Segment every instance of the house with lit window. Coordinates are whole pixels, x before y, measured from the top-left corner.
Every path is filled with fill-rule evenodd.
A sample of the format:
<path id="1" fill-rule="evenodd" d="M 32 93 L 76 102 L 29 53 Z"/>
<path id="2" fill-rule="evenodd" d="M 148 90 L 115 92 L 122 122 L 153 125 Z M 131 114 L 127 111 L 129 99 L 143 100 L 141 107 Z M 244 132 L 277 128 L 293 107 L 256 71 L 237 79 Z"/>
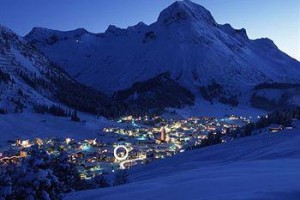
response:
<path id="1" fill-rule="evenodd" d="M 276 124 L 271 124 L 268 128 L 270 133 L 275 133 L 280 131 L 284 129 L 284 126 Z"/>

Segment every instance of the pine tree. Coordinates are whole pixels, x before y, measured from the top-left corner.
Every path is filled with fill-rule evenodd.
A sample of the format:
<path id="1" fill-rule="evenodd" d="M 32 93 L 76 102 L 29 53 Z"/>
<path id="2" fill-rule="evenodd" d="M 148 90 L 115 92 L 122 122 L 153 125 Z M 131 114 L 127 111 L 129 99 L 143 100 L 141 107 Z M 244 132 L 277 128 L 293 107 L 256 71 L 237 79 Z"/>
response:
<path id="1" fill-rule="evenodd" d="M 80 179 L 80 177 L 75 165 L 69 161 L 69 159 L 67 153 L 63 151 L 63 152 L 60 153 L 60 155 L 52 160 L 51 168 L 52 168 L 54 173 L 63 184 L 63 191 L 66 192 L 70 192 L 74 190 L 78 190 L 82 189 L 82 182 Z"/>
<path id="2" fill-rule="evenodd" d="M 71 116 L 71 120 L 76 122 L 80 122 L 80 118 L 78 117 L 77 112 L 78 111 L 74 110 Z"/>
<path id="3" fill-rule="evenodd" d="M 62 194 L 61 185 L 59 181 L 52 171 L 49 167 L 51 162 L 49 155 L 45 151 L 41 150 L 36 146 L 34 146 L 31 153 L 31 156 L 25 159 L 20 167 L 14 172 L 13 177 L 13 190 L 12 194 L 13 198 L 11 199 L 33 199 L 58 200 L 62 198 Z"/>

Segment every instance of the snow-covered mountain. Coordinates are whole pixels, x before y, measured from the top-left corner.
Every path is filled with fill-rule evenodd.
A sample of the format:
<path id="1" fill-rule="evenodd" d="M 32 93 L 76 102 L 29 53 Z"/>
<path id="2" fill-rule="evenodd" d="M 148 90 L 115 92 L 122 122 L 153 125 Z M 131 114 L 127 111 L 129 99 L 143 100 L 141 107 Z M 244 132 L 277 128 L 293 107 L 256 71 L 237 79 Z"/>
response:
<path id="1" fill-rule="evenodd" d="M 22 104 L 25 106 L 29 103 L 51 103 L 50 99 L 52 95 L 49 88 L 54 86 L 46 76 L 46 73 L 52 74 L 56 76 L 61 76 L 66 79 L 70 79 L 56 68 L 52 68 L 51 64 L 48 59 L 38 52 L 36 48 L 28 42 L 5 27 L 0 26 L 0 44 L 1 50 L 0 54 L 1 84 L 1 106 L 4 108 L 10 108 L 15 104 Z"/>
<path id="2" fill-rule="evenodd" d="M 57 66 L 50 61 L 33 45 L 4 26 L 0 26 L 0 108 L 2 113 L 13 111 L 18 112 L 23 111 L 24 108 L 31 108 L 35 105 L 53 105 L 62 104 L 69 107 L 89 112 L 95 112 L 97 107 L 99 113 L 108 116 L 112 114 L 109 109 L 112 103 L 109 98 L 97 91 L 87 87 L 77 82 L 70 77 Z"/>
<path id="3" fill-rule="evenodd" d="M 216 22 L 209 11 L 203 7 L 187 0 L 174 3 L 161 12 L 156 22 L 148 25 L 141 22 L 134 26 L 123 29 L 110 25 L 104 33 L 96 34 L 90 33 L 83 29 L 78 29 L 66 32 L 41 28 L 34 28 L 25 38 L 36 45 L 50 59 L 63 67 L 72 77 L 81 82 L 110 94 L 116 91 L 128 89 L 135 83 L 148 80 L 160 74 L 169 72 L 173 80 L 197 94 L 200 86 L 206 86 L 215 82 L 222 86 L 222 92 L 229 97 L 233 95 L 240 96 L 247 94 L 255 85 L 266 82 L 278 82 L 291 83 L 300 82 L 300 63 L 278 49 L 270 39 L 265 38 L 253 40 L 249 39 L 245 29 L 236 30 L 228 24 L 222 25 Z"/>

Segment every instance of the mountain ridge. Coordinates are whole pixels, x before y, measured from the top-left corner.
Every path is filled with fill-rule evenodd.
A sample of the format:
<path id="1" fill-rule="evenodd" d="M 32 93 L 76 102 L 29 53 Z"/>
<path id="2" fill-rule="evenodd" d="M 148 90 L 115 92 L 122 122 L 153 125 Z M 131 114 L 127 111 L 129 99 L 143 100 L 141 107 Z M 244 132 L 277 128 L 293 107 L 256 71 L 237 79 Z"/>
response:
<path id="1" fill-rule="evenodd" d="M 193 92 L 197 96 L 201 95 L 198 87 L 207 86 L 217 81 L 224 89 L 224 95 L 231 96 L 248 96 L 256 85 L 268 82 L 300 83 L 300 63 L 283 52 L 279 50 L 272 40 L 265 38 L 250 40 L 245 29 L 235 29 L 229 24 L 220 25 L 216 22 L 210 12 L 203 7 L 190 1 L 177 1 L 162 11 L 156 22 L 148 25 L 141 22 L 125 29 L 110 25 L 104 33 L 91 33 L 78 29 L 67 32 L 38 29 L 28 34 L 25 38 L 36 45 L 50 59 L 60 65 L 76 80 L 102 91 L 109 95 L 122 90 L 130 89 L 134 83 L 146 81 L 166 72 L 170 72 L 171 78 L 183 87 Z"/>
<path id="2" fill-rule="evenodd" d="M 78 109 L 82 111 L 94 113 L 98 110 L 99 114 L 109 117 L 113 116 L 115 114 L 113 110 L 114 109 L 108 110 L 113 104 L 110 99 L 98 91 L 92 89 L 77 82 L 67 74 L 57 65 L 53 63 L 46 57 L 34 46 L 29 42 L 25 40 L 6 27 L 0 25 L 0 99 L 1 97 L 0 107 L 4 114 L 7 112 L 23 112 L 23 110 L 27 108 L 32 109 L 38 106 L 45 108 L 52 106 L 56 106 L 73 109 Z"/>

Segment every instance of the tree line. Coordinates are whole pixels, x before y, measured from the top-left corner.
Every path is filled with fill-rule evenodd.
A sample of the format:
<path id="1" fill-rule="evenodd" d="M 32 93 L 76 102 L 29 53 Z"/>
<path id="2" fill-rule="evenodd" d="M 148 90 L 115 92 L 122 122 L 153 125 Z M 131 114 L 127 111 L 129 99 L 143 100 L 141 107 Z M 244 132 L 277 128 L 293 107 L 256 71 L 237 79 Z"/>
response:
<path id="1" fill-rule="evenodd" d="M 252 135 L 254 131 L 256 131 L 260 132 L 265 128 L 271 125 L 272 124 L 277 124 L 286 127 L 292 126 L 292 122 L 294 118 L 300 120 L 300 107 L 294 107 L 292 108 L 283 108 L 279 110 L 277 110 L 265 116 L 260 117 L 260 119 L 256 122 L 252 122 L 248 124 L 241 128 L 239 128 L 235 131 L 231 132 L 230 134 L 235 137 L 241 137 L 248 136 Z"/>
<path id="2" fill-rule="evenodd" d="M 224 89 L 222 85 L 213 80 L 212 83 L 211 83 L 206 86 L 201 86 L 200 85 L 199 90 L 203 98 L 208 101 L 212 103 L 210 104 L 213 104 L 213 101 L 216 100 L 221 103 L 233 106 L 233 107 L 238 106 L 239 103 L 237 95 L 228 94 Z"/>

